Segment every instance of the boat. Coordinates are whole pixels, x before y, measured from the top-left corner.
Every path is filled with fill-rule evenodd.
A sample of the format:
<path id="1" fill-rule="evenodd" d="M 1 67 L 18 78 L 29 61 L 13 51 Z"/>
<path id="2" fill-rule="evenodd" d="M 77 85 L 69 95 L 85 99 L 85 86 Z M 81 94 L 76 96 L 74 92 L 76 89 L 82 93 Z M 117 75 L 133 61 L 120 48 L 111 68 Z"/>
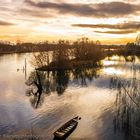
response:
<path id="1" fill-rule="evenodd" d="M 82 118 L 78 116 L 76 117 L 75 117 L 67 122 L 54 132 L 54 137 L 55 135 L 54 139 L 57 140 L 64 140 L 74 131 L 78 124 L 78 120 L 79 120 Z"/>

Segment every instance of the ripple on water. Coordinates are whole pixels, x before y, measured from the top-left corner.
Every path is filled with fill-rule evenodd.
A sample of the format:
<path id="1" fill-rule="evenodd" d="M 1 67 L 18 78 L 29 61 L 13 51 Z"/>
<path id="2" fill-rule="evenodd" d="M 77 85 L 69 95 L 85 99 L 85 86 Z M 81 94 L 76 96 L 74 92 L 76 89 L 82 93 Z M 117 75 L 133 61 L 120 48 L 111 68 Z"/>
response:
<path id="1" fill-rule="evenodd" d="M 11 133 L 12 133 L 15 128 L 16 130 L 16 125 L 17 127 L 15 119 L 11 112 L 11 111 L 8 110 L 6 106 L 1 105 L 0 108 L 0 134 Z"/>

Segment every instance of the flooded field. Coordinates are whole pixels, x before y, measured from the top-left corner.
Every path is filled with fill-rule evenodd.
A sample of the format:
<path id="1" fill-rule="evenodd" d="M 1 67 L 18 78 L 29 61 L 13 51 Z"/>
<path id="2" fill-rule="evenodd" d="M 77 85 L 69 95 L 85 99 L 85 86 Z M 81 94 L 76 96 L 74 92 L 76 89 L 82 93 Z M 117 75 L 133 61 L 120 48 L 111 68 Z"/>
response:
<path id="1" fill-rule="evenodd" d="M 68 139 L 71 140 L 79 139 L 90 140 L 116 140 L 135 139 L 139 138 L 138 133 L 135 133 L 139 127 L 134 125 L 139 118 L 133 117 L 132 114 L 136 114 L 139 109 L 139 104 L 137 101 L 139 98 L 139 93 L 133 91 L 139 89 L 138 79 L 140 79 L 139 73 L 140 69 L 140 65 L 139 58 L 135 56 L 124 57 L 122 56 L 115 56 L 107 57 L 101 61 L 101 67 L 97 68 L 80 69 L 76 69 L 72 71 L 40 72 L 36 72 L 34 67 L 31 65 L 32 57 L 33 57 L 31 53 L 27 53 L 23 54 L 17 54 L 1 55 L 0 58 L 0 135 L 25 135 L 43 136 L 51 140 L 53 139 L 53 132 L 68 120 L 77 115 L 81 116 L 81 119 L 76 129 Z M 40 93 L 34 81 L 40 81 L 42 89 Z M 136 97 L 131 102 L 131 93 L 138 93 L 132 96 Z M 127 134 L 128 131 L 133 133 L 132 137 Z M 127 125 L 128 130 L 123 127 L 123 123 Z M 134 84 L 136 88 L 134 90 L 132 84 Z M 126 91 L 126 86 L 127 88 L 130 91 Z"/>

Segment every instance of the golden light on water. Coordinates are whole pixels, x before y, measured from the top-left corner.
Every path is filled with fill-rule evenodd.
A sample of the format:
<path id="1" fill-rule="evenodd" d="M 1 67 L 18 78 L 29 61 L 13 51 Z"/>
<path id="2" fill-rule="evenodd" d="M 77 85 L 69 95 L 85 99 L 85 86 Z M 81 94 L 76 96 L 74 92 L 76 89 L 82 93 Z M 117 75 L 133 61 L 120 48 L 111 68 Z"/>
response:
<path id="1" fill-rule="evenodd" d="M 107 57 L 103 60 L 102 61 L 103 66 L 107 66 L 116 65 L 120 62 L 118 60 L 121 58 L 118 56 L 113 56 L 110 58 L 111 57 Z"/>
<path id="2" fill-rule="evenodd" d="M 105 68 L 104 70 L 103 68 L 103 73 L 109 75 L 123 75 L 124 73 L 122 70 L 114 68 Z"/>
<path id="3" fill-rule="evenodd" d="M 104 66 L 108 66 L 117 64 L 118 63 L 114 61 L 104 60 L 103 63 Z"/>
<path id="4" fill-rule="evenodd" d="M 125 73 L 120 69 L 121 68 L 117 66 L 121 64 L 121 59 L 122 61 L 125 59 L 118 56 L 114 56 L 110 57 L 112 58 L 108 57 L 103 60 L 102 61 L 104 68 L 103 69 L 103 73 L 109 75 L 122 75 Z"/>

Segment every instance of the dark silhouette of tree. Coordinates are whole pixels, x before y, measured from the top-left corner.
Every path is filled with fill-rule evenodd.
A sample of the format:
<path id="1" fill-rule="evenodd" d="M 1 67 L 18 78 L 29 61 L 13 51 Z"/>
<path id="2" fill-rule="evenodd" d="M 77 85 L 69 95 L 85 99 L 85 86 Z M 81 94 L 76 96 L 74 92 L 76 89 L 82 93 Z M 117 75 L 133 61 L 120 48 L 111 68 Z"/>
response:
<path id="1" fill-rule="evenodd" d="M 102 51 L 101 46 L 100 48 L 99 44 L 95 44 L 94 42 L 89 40 L 88 38 L 84 37 L 80 39 L 75 42 L 74 41 L 75 51 L 75 58 L 78 60 L 97 60 L 102 57 L 103 52 Z"/>
<path id="2" fill-rule="evenodd" d="M 59 69 L 60 68 L 61 70 L 61 66 L 64 67 L 65 67 L 65 66 L 69 60 L 69 49 L 68 51 L 67 47 L 69 44 L 69 42 L 64 40 L 59 40 L 58 45 L 57 43 L 58 47 L 57 45 L 57 50 L 55 50 L 53 51 L 53 55 L 52 60 L 53 58 L 52 62 L 53 61 L 55 66 Z"/>

